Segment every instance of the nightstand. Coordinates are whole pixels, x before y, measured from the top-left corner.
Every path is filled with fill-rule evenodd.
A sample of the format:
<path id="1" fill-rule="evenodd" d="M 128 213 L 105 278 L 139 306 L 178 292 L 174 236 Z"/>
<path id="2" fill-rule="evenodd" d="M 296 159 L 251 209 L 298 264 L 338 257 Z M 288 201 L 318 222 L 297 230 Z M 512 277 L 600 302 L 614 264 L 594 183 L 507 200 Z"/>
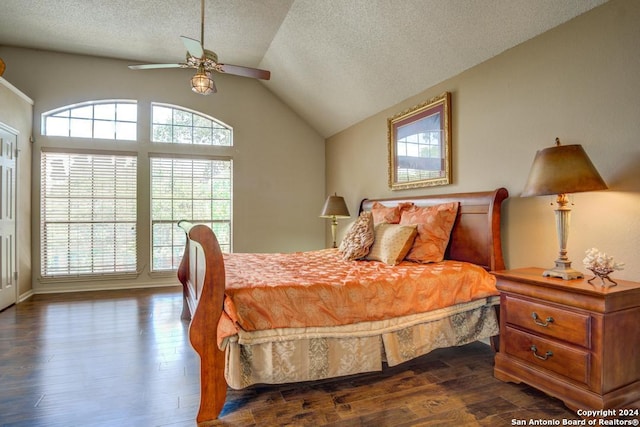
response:
<path id="1" fill-rule="evenodd" d="M 593 281 L 595 285 L 588 283 L 589 275 L 582 279 L 570 280 L 542 277 L 543 270 L 535 267 L 494 272 L 500 294 L 500 347 L 495 359 L 494 376 L 502 381 L 523 382 L 563 401 L 572 410 L 589 409 L 640 408 L 640 283 L 614 279 L 619 285 L 611 287 L 601 287 L 598 279 Z"/>

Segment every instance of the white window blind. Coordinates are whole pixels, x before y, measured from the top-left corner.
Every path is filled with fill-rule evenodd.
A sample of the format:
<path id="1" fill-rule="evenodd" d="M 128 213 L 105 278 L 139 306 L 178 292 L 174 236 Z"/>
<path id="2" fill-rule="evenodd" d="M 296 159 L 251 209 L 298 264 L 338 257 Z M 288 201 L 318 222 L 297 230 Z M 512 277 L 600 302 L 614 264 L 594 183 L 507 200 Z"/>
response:
<path id="1" fill-rule="evenodd" d="M 135 272 L 137 267 L 136 254 L 136 202 L 137 156 L 41 152 L 41 273 L 44 277 Z"/>
<path id="2" fill-rule="evenodd" d="M 185 239 L 184 232 L 176 225 L 179 220 L 185 219 L 195 223 L 203 223 L 209 225 L 215 233 L 223 252 L 229 252 L 231 247 L 232 189 L 232 160 L 186 159 L 164 158 L 156 157 L 151 159 L 151 199 L 152 211 L 151 215 L 152 235 L 152 270 L 159 271 L 177 269 L 184 250 Z"/>

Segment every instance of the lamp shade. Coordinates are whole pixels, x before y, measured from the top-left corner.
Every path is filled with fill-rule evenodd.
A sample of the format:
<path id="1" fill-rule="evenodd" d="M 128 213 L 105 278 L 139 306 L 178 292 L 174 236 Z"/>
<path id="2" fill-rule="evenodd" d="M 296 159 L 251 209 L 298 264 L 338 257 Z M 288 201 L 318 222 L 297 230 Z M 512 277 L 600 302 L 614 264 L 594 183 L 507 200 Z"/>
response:
<path id="1" fill-rule="evenodd" d="M 524 189 L 522 193 L 523 197 L 592 191 L 608 189 L 606 185 L 581 145 L 560 145 L 559 139 L 555 139 L 558 145 L 539 150 L 536 154 Z"/>
<path id="2" fill-rule="evenodd" d="M 192 77 L 191 82 L 191 87 L 194 92 L 202 95 L 206 95 L 217 92 L 216 88 L 210 72 L 205 71 L 204 67 L 200 66 L 196 74 Z"/>
<path id="3" fill-rule="evenodd" d="M 325 203 L 321 212 L 320 217 L 327 218 L 347 218 L 351 216 L 346 205 L 344 198 L 335 194 L 326 199 Z"/>

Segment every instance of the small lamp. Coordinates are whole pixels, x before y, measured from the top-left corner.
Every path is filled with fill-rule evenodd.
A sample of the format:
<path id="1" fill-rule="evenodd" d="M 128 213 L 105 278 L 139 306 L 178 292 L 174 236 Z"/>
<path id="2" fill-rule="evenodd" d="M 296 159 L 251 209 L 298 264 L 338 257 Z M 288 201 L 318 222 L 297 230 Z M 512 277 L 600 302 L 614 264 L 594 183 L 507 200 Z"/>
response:
<path id="1" fill-rule="evenodd" d="M 607 189 L 606 185 L 587 155 L 581 145 L 561 145 L 560 140 L 556 137 L 556 145 L 537 151 L 524 189 L 521 196 L 525 197 L 556 194 L 557 207 L 555 211 L 556 225 L 560 251 L 554 268 L 544 271 L 543 276 L 558 277 L 568 280 L 584 277 L 582 273 L 571 268 L 571 263 L 567 255 L 567 244 L 571 209 L 569 205 L 567 193 L 594 191 Z"/>
<path id="2" fill-rule="evenodd" d="M 325 202 L 324 206 L 320 215 L 323 218 L 331 218 L 331 228 L 333 243 L 333 248 L 337 248 L 336 240 L 337 218 L 349 218 L 350 214 L 346 205 L 344 198 L 340 196 L 337 196 L 335 192 L 334 195 L 328 197 Z"/>
<path id="3" fill-rule="evenodd" d="M 217 91 L 213 80 L 211 77 L 211 73 L 205 70 L 203 65 L 200 65 L 196 73 L 191 80 L 191 87 L 193 92 L 203 95 L 207 95 L 213 93 Z"/>

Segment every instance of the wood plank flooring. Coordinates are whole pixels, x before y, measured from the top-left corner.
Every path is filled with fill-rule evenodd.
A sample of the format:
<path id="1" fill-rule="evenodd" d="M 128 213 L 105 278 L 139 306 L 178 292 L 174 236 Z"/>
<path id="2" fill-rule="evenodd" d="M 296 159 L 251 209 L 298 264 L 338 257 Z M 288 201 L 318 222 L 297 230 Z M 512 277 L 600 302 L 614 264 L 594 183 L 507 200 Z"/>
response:
<path id="1" fill-rule="evenodd" d="M 170 288 L 46 295 L 37 295 L 29 300 L 0 312 L 0 426 L 65 426 L 193 426 L 199 402 L 199 360 L 188 343 L 187 323 L 180 320 L 182 299 L 180 288 Z M 514 419 L 579 419 L 560 402 L 524 385 L 503 383 L 493 377 L 493 353 L 487 345 L 475 343 L 462 347 L 440 350 L 397 367 L 387 368 L 382 372 L 316 382 L 275 386 L 261 386 L 239 391 L 230 391 L 220 419 L 211 425 L 241 426 L 509 426 Z"/>

